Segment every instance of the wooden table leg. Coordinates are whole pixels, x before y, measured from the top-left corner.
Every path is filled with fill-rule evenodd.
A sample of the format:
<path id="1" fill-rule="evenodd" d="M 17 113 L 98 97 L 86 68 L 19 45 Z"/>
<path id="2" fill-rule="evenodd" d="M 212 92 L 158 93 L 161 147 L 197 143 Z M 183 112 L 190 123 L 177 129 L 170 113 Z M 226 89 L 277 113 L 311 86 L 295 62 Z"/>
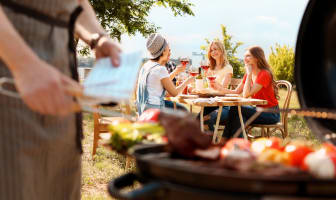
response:
<path id="1" fill-rule="evenodd" d="M 215 127 L 214 132 L 213 138 L 212 142 L 215 144 L 219 143 L 221 139 L 222 134 L 218 133 L 219 124 L 221 116 L 223 106 L 219 106 L 219 108 L 217 118 Z"/>
<path id="2" fill-rule="evenodd" d="M 192 113 L 192 105 L 190 105 L 190 113 Z"/>
<path id="3" fill-rule="evenodd" d="M 175 100 L 173 103 L 174 107 L 174 110 L 178 109 L 177 108 Z"/>
<path id="4" fill-rule="evenodd" d="M 241 106 L 238 106 L 238 113 L 240 121 L 243 134 L 245 140 L 248 140 L 247 133 L 246 135 L 245 127 L 241 111 Z"/>
<path id="5" fill-rule="evenodd" d="M 201 132 L 202 131 L 204 131 L 204 115 L 203 117 L 204 111 L 204 106 L 201 106 L 200 119 Z"/>

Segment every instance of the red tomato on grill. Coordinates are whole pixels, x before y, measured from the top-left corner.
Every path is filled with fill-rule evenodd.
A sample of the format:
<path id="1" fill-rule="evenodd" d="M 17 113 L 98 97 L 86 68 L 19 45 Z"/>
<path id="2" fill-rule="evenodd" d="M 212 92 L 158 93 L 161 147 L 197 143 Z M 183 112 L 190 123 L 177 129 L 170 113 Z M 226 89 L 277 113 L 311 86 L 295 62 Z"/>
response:
<path id="1" fill-rule="evenodd" d="M 159 119 L 160 109 L 149 109 L 145 111 L 140 115 L 140 116 L 138 120 L 138 122 L 154 122 L 154 123 L 159 121 Z"/>
<path id="2" fill-rule="evenodd" d="M 270 141 L 266 143 L 266 147 L 276 149 L 281 151 L 285 148 L 281 145 L 282 141 L 280 138 L 276 137 L 271 137 L 267 140 Z"/>
<path id="3" fill-rule="evenodd" d="M 313 151 L 310 147 L 303 145 L 291 144 L 287 144 L 285 148 L 285 152 L 289 153 L 289 162 L 291 166 L 299 167 L 303 166 L 303 162 L 305 158 L 309 153 L 313 152 Z"/>

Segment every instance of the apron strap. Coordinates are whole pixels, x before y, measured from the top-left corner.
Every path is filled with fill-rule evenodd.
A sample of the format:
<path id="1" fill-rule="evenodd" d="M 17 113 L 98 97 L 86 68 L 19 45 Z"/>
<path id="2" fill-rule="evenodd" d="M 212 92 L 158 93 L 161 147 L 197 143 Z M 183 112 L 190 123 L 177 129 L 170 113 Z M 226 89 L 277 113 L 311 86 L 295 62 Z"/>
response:
<path id="1" fill-rule="evenodd" d="M 78 6 L 72 13 L 70 17 L 70 20 L 68 25 L 69 31 L 69 49 L 74 52 L 76 53 L 76 47 L 74 38 L 75 24 L 77 19 L 83 10 L 84 9 L 80 6 Z M 76 67 L 76 75 L 77 73 L 77 65 Z"/>
<path id="2" fill-rule="evenodd" d="M 76 46 L 74 37 L 75 23 L 78 17 L 83 10 L 83 8 L 79 6 L 72 12 L 68 26 L 69 38 L 69 54 L 71 57 L 69 58 L 70 62 L 70 68 L 72 76 L 73 79 L 79 81 L 79 79 L 77 71 L 77 63 L 76 50 Z M 83 133 L 82 124 L 83 116 L 82 118 L 82 113 L 77 113 L 76 116 L 76 133 L 77 131 L 76 139 L 77 145 L 79 149 L 80 153 L 83 153 L 82 142 L 81 142 L 84 136 Z"/>
<path id="3" fill-rule="evenodd" d="M 15 2 L 8 0 L 0 0 L 0 4 L 10 9 L 15 12 L 35 19 L 46 24 L 52 25 L 65 28 L 68 28 L 69 24 L 65 21 L 63 21 L 45 14 L 36 10 L 25 6 Z"/>

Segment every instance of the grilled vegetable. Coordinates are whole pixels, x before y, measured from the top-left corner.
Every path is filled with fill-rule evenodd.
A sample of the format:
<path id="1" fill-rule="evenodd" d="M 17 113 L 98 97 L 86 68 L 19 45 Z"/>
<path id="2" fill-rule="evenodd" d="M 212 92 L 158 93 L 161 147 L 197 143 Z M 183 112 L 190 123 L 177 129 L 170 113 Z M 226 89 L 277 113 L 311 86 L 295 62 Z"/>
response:
<path id="1" fill-rule="evenodd" d="M 251 146 L 252 150 L 257 154 L 259 154 L 268 149 L 276 149 L 282 152 L 283 148 L 281 145 L 281 141 L 280 139 L 275 137 L 270 137 L 272 138 L 260 138 L 254 141 Z"/>
<path id="2" fill-rule="evenodd" d="M 291 166 L 297 167 L 301 167 L 305 158 L 309 153 L 313 152 L 313 149 L 307 146 L 302 144 L 291 143 L 287 145 L 286 146 L 284 151 L 288 153 L 289 155 L 289 162 Z"/>
<path id="3" fill-rule="evenodd" d="M 143 143 L 148 143 L 152 142 L 161 143 L 163 142 L 162 136 L 163 136 L 165 132 L 162 126 L 157 123 L 117 123 L 119 124 L 110 125 L 109 130 L 111 134 L 109 145 L 115 150 L 119 152 L 126 152 L 130 148 L 136 144 Z"/>
<path id="4" fill-rule="evenodd" d="M 336 147 L 332 144 L 328 143 L 324 143 L 320 149 L 307 155 L 304 160 L 302 168 L 308 171 L 315 176 L 319 178 L 329 179 L 334 178 L 336 178 Z"/>
<path id="5" fill-rule="evenodd" d="M 265 150 L 261 153 L 260 153 L 258 157 L 258 161 L 263 163 L 264 162 L 269 162 L 280 163 L 285 165 L 289 165 L 289 154 L 286 152 L 281 151 L 273 148 L 274 149 L 269 149 Z"/>
<path id="6" fill-rule="evenodd" d="M 335 178 L 336 176 L 336 153 L 334 152 L 327 152 L 326 149 L 322 148 L 321 149 L 315 152 L 313 152 L 307 155 L 304 160 L 304 168 L 306 168 L 310 173 L 319 178 L 328 179 Z"/>

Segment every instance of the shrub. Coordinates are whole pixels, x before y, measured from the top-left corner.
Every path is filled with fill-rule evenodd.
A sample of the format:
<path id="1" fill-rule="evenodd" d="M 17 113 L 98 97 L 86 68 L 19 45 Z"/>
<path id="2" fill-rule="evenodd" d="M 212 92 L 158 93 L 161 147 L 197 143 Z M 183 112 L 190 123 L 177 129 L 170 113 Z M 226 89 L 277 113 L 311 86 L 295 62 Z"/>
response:
<path id="1" fill-rule="evenodd" d="M 286 45 L 282 46 L 276 43 L 275 48 L 271 47 L 271 53 L 269 56 L 269 62 L 271 66 L 276 79 L 279 80 L 286 80 L 292 83 L 294 83 L 294 49 Z"/>

